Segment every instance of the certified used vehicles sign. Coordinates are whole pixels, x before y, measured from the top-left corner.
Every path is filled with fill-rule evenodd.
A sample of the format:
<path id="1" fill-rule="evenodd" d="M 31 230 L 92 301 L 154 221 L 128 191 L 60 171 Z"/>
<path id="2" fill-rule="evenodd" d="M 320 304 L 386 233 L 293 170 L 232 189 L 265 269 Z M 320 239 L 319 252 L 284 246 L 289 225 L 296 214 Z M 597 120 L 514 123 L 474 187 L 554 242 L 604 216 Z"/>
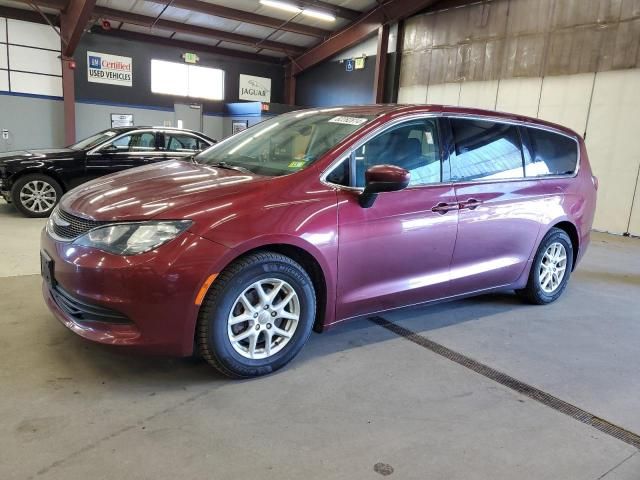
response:
<path id="1" fill-rule="evenodd" d="M 132 65 L 132 58 L 88 51 L 87 56 L 88 82 L 108 84 L 131 87 L 133 78 Z"/>

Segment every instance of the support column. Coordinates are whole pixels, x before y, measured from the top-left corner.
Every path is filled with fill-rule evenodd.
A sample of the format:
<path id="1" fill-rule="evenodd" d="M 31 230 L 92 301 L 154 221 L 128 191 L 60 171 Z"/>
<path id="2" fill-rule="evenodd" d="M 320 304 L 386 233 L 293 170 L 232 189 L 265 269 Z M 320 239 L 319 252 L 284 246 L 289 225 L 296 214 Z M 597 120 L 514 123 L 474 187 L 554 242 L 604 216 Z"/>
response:
<path id="1" fill-rule="evenodd" d="M 374 90 L 373 99 L 374 103 L 384 103 L 385 82 L 388 46 L 389 34 L 389 24 L 385 24 L 378 27 L 377 48 L 374 82 Z"/>
<path id="2" fill-rule="evenodd" d="M 64 121 L 65 141 L 65 145 L 70 145 L 76 142 L 75 108 L 75 83 L 74 78 L 75 68 L 75 61 L 68 59 L 62 59 L 62 74 L 63 96 Z M 74 68 L 70 68 L 72 64 Z"/>
<path id="3" fill-rule="evenodd" d="M 284 103 L 290 105 L 295 105 L 296 101 L 296 78 L 293 73 L 293 63 L 289 63 L 285 68 L 285 82 Z"/>

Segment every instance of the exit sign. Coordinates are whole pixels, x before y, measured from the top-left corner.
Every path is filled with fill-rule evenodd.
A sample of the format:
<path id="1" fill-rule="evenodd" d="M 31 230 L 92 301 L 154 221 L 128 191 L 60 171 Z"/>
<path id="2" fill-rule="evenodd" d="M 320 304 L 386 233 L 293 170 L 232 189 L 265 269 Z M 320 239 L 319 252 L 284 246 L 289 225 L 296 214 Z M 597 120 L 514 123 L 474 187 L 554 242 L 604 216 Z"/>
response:
<path id="1" fill-rule="evenodd" d="M 192 64 L 196 64 L 199 60 L 199 58 L 197 54 L 187 52 L 182 55 L 182 57 L 186 63 Z"/>

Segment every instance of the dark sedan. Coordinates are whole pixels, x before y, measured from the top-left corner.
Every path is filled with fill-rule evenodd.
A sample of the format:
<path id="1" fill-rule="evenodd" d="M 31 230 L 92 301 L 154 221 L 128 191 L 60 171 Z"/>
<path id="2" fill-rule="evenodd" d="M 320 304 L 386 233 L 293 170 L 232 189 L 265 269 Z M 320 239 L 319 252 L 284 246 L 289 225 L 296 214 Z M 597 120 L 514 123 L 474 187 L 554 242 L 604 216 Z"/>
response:
<path id="1" fill-rule="evenodd" d="M 198 132 L 180 129 L 145 127 L 126 127 L 106 130 L 63 149 L 56 149 L 17 151 L 0 154 L 0 193 L 6 201 L 15 205 L 22 214 L 31 217 L 44 217 L 48 216 L 64 193 L 74 187 L 98 177 L 130 168 L 161 161 L 188 157 L 213 145 L 216 141 Z"/>

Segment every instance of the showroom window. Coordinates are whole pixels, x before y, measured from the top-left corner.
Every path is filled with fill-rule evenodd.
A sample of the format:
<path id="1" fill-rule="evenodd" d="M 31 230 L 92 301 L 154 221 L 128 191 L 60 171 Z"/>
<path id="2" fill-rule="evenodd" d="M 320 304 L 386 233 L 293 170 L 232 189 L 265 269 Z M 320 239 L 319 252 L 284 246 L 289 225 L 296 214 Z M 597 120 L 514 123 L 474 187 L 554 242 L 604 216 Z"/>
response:
<path id="1" fill-rule="evenodd" d="M 199 98 L 213 100 L 224 100 L 224 70 L 159 60 L 153 59 L 151 63 L 151 89 L 153 93 L 165 94 L 184 97 Z"/>
<path id="2" fill-rule="evenodd" d="M 523 161 L 519 131 L 515 125 L 496 122 L 467 119 L 452 118 L 450 121 L 455 145 L 455 156 L 452 160 L 452 175 L 455 180 L 469 180 L 510 179 L 523 177 Z"/>
<path id="3" fill-rule="evenodd" d="M 529 139 L 529 143 L 531 150 L 526 157 L 525 168 L 525 175 L 528 177 L 534 177 L 554 175 L 564 175 L 573 174 L 576 168 L 578 155 L 576 141 L 566 136 L 544 130 L 533 128 L 527 128 L 526 133 Z"/>

